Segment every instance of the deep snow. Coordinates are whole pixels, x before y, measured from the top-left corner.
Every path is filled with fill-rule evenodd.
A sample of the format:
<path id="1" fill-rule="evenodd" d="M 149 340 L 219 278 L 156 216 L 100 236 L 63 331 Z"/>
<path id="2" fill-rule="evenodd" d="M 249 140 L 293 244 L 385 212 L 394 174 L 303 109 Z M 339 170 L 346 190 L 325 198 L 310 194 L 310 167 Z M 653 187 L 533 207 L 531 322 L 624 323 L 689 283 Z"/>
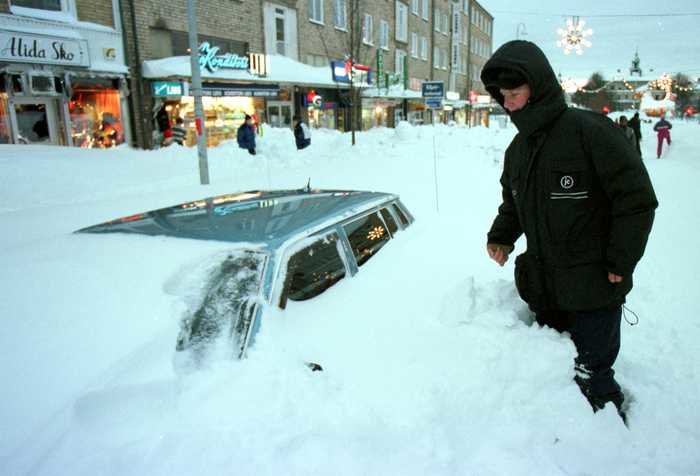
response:
<path id="1" fill-rule="evenodd" d="M 641 318 L 635 327 L 623 323 L 621 354 L 615 367 L 620 381 L 633 397 L 628 431 L 611 408 L 594 415 L 572 380 L 575 349 L 567 337 L 533 324 L 513 287 L 512 260 L 502 269 L 486 258 L 484 240 L 500 199 L 499 178 L 503 152 L 515 132 L 510 128 L 401 127 L 360 133 L 357 147 L 349 146 L 349 136 L 330 131 L 314 131 L 312 147 L 297 153 L 290 130 L 267 130 L 256 158 L 230 144 L 209 151 L 212 186 L 199 186 L 196 151 L 175 146 L 157 151 L 116 150 L 96 151 L 48 147 L 0 146 L 0 209 L 4 233 L 0 234 L 1 355 L 0 458 L 7 474 L 73 475 L 182 474 L 413 474 L 417 475 L 640 474 L 686 475 L 700 473 L 700 424 L 696 346 L 700 333 L 697 274 L 700 257 L 694 238 L 700 230 L 698 201 L 692 198 L 700 175 L 700 153 L 696 145 L 699 124 L 674 121 L 673 144 L 663 161 L 654 159 L 656 143 L 650 124 L 644 124 L 644 156 L 661 204 L 646 254 L 639 266 L 628 304 Z M 398 192 L 418 221 L 367 263 L 355 279 L 346 279 L 316 299 L 269 312 L 245 362 L 213 361 L 206 369 L 187 376 L 176 376 L 172 363 L 179 320 L 197 298 L 207 274 L 227 249 L 226 244 L 157 237 L 70 234 L 75 229 L 125 215 L 231 191 L 304 186 L 310 176 L 312 186 Z M 440 212 L 436 214 L 433 137 L 437 146 Z M 305 361 L 319 362 L 325 371 L 310 373 Z"/>

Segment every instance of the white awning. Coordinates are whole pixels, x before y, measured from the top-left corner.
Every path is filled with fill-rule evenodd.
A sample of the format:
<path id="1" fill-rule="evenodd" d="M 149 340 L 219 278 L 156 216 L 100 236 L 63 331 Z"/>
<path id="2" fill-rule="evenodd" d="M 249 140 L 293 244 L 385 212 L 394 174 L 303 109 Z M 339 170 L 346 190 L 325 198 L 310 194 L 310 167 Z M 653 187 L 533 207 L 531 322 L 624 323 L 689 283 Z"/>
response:
<path id="1" fill-rule="evenodd" d="M 202 80 L 231 80 L 247 82 L 274 83 L 287 83 L 305 85 L 317 87 L 335 87 L 347 88 L 347 85 L 333 81 L 330 65 L 326 67 L 315 67 L 298 62 L 290 58 L 277 55 L 269 55 L 269 73 L 263 77 L 250 74 L 247 70 L 225 69 L 220 69 L 215 73 L 205 70 L 201 72 Z M 191 78 L 190 56 L 178 56 L 143 62 L 143 77 L 151 79 L 158 79 L 174 77 L 185 78 Z"/>

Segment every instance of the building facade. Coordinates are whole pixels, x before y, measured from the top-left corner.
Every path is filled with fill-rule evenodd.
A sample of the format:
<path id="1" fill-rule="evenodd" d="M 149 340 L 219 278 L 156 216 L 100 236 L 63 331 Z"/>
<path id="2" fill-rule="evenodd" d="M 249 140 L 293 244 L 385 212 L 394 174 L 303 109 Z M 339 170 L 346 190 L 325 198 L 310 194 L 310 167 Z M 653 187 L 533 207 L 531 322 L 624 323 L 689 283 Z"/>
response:
<path id="1" fill-rule="evenodd" d="M 121 17 L 118 0 L 0 0 L 0 134 L 0 143 L 36 143 L 88 147 L 110 147 L 129 140 L 131 136 L 129 117 L 127 74 L 123 44 Z"/>

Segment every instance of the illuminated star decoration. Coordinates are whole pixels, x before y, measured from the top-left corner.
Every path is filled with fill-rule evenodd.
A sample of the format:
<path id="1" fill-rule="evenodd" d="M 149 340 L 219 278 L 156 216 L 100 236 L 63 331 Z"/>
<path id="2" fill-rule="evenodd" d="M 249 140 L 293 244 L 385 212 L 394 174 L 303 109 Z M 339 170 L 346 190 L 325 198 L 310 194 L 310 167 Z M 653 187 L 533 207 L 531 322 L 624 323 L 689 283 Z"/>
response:
<path id="1" fill-rule="evenodd" d="M 370 230 L 368 234 L 368 239 L 372 241 L 379 239 L 384 235 L 384 231 L 383 227 L 379 226 L 377 226 Z"/>
<path id="2" fill-rule="evenodd" d="M 558 28 L 557 32 L 560 38 L 557 42 L 557 46 L 563 49 L 565 54 L 569 55 L 573 49 L 578 55 L 582 55 L 585 47 L 591 47 L 592 43 L 586 38 L 591 36 L 593 32 L 590 28 L 584 30 L 585 21 L 581 20 L 577 16 L 572 18 L 568 18 L 566 22 L 567 29 Z"/>

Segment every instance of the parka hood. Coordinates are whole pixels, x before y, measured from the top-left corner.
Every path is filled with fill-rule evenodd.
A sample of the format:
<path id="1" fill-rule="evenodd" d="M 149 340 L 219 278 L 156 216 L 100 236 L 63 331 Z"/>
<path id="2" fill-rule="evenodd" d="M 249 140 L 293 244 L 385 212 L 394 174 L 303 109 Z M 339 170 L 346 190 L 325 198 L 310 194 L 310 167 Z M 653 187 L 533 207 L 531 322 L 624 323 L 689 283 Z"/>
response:
<path id="1" fill-rule="evenodd" d="M 519 132 L 527 136 L 540 129 L 561 114 L 567 107 L 562 88 L 559 83 L 548 60 L 540 48 L 532 42 L 520 40 L 514 40 L 506 43 L 499 48 L 486 63 L 481 74 L 481 79 L 490 95 L 503 107 L 505 101 L 496 84 L 499 73 L 503 70 L 515 71 L 526 77 L 531 90 L 531 96 L 527 106 L 518 111 L 508 113 Z"/>

